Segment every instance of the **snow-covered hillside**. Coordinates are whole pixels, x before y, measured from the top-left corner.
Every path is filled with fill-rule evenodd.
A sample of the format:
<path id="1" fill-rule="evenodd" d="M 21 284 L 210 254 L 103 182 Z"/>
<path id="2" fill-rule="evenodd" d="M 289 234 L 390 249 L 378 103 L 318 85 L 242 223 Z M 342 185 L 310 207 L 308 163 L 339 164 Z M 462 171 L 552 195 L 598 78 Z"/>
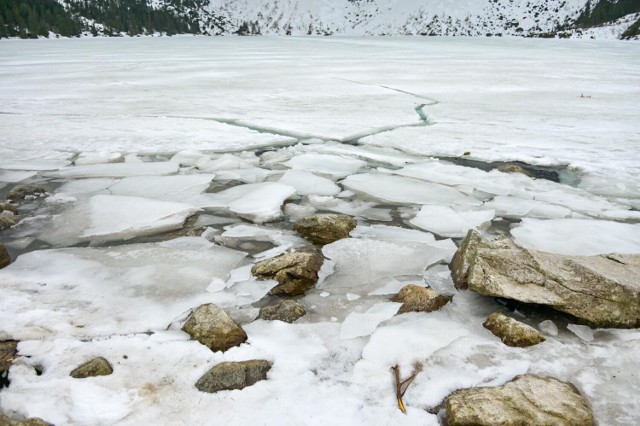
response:
<path id="1" fill-rule="evenodd" d="M 572 25 L 587 7 L 587 0 L 363 0 L 212 0 L 199 11 L 202 23 L 223 16 L 228 25 L 222 29 L 216 26 L 204 29 L 214 34 L 227 33 L 282 35 L 445 35 L 470 36 L 494 36 L 509 35 L 538 36 L 556 31 L 560 28 Z M 617 38 L 626 28 L 616 29 L 612 32 L 595 32 L 597 36 Z"/>

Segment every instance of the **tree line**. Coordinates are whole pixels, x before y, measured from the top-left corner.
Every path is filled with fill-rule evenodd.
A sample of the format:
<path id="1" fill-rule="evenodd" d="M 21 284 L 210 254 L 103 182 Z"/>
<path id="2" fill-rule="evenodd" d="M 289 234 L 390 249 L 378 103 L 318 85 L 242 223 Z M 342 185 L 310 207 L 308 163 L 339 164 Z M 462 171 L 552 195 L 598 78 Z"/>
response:
<path id="1" fill-rule="evenodd" d="M 201 33 L 196 14 L 191 13 L 189 17 L 177 11 L 189 11 L 201 4 L 204 0 L 169 0 L 165 6 L 157 9 L 150 7 L 146 0 L 67 0 L 64 7 L 55 0 L 0 0 L 0 38 L 9 37 L 36 38 L 40 36 L 48 36 L 50 32 L 69 37 L 78 36 L 84 31 L 90 32 L 94 35 L 118 35 L 125 33 L 131 36 L 159 32 L 170 35 L 188 33 Z"/>
<path id="2" fill-rule="evenodd" d="M 613 21 L 632 13 L 640 12 L 640 0 L 619 0 L 615 1 L 609 0 L 602 0 L 592 7 L 593 0 L 589 0 L 586 8 L 576 21 L 575 26 L 582 28 L 587 28 L 603 24 L 607 22 Z"/>

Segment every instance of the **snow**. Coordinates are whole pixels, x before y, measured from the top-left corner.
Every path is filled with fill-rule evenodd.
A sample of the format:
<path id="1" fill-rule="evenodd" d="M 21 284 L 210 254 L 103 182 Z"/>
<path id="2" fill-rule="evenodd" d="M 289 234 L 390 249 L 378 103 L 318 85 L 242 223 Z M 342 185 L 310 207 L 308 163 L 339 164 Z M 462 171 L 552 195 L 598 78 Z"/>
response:
<path id="1" fill-rule="evenodd" d="M 406 38 L 225 38 L 174 37 L 149 39 L 2 40 L 0 52 L 0 193 L 4 197 L 16 181 L 49 185 L 52 195 L 19 205 L 22 222 L 0 234 L 15 262 L 0 271 L 0 339 L 19 338 L 20 355 L 9 372 L 11 385 L 0 390 L 0 410 L 16 418 L 39 416 L 55 424 L 208 424 L 214 414 L 232 426 L 255 423 L 257 408 L 263 424 L 438 425 L 438 416 L 430 413 L 449 393 L 462 387 L 500 385 L 523 373 L 550 375 L 573 383 L 589 401 L 598 424 L 640 424 L 637 377 L 619 371 L 639 371 L 639 330 L 586 330 L 542 311 L 520 313 L 519 319 L 544 331 L 546 343 L 523 350 L 508 347 L 480 325 L 490 313 L 505 308 L 491 298 L 454 288 L 448 267 L 461 234 L 476 225 L 490 236 L 504 233 L 521 246 L 570 254 L 639 252 L 640 160 L 638 145 L 640 78 L 636 43 L 578 40 Z M 317 286 L 298 299 L 308 313 L 294 324 L 256 319 L 260 307 L 277 299 L 267 294 L 276 281 L 257 281 L 250 272 L 255 262 L 310 243 L 291 231 L 291 222 L 315 212 L 338 211 L 353 215 L 359 224 L 350 237 L 321 247 L 325 259 Z M 214 353 L 179 330 L 190 311 L 201 303 L 218 303 L 247 330 L 248 342 L 223 353 Z M 274 363 L 267 380 L 245 389 L 206 394 L 193 387 L 200 376 L 219 362 L 264 359 Z M 358 2 L 372 15 L 356 24 L 358 31 L 421 30 L 431 19 L 415 20 L 426 1 L 385 2 Z M 438 312 L 399 314 L 389 298 L 407 284 L 426 286 L 454 298 Z M 288 22 L 324 25 L 334 9 L 323 2 L 298 1 L 298 12 L 311 9 L 315 15 L 297 19 L 288 1 L 279 2 L 274 13 L 253 0 L 245 0 L 256 7 L 245 16 L 286 12 L 274 26 L 273 33 Z M 487 9 L 480 4 L 429 1 L 431 8 L 458 16 L 481 9 L 481 18 L 471 17 L 471 29 L 502 12 L 523 12 L 521 3 L 500 0 Z M 464 159 L 488 163 L 522 161 L 558 171 L 561 182 L 460 165 Z M 105 356 L 115 367 L 111 376 L 77 380 L 67 376 L 72 369 L 95 356 Z M 420 362 L 422 370 L 405 394 L 406 415 L 398 411 L 390 368 L 397 362 L 406 378 Z M 208 226 L 203 237 L 175 237 L 194 226 Z M 559 16 L 575 14 L 577 2 L 570 0 Z M 540 26 L 553 25 L 544 11 Z M 521 26 L 534 25 L 524 12 Z"/>

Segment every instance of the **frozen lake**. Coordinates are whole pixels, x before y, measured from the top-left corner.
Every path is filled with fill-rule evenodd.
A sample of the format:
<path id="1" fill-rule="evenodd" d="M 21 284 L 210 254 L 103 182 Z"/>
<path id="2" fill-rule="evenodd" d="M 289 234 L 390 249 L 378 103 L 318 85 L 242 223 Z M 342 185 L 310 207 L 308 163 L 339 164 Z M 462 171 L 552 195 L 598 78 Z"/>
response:
<path id="1" fill-rule="evenodd" d="M 20 339 L 23 358 L 11 368 L 11 385 L 0 392 L 0 410 L 16 416 L 38 416 L 56 424 L 204 424 L 214 416 L 226 424 L 263 424 L 438 425 L 438 417 L 431 413 L 451 391 L 465 386 L 498 385 L 526 372 L 546 374 L 574 383 L 590 402 L 599 425 L 640 424 L 639 380 L 640 333 L 636 330 L 595 330 L 591 340 L 570 331 L 566 317 L 526 312 L 521 319 L 535 327 L 544 319 L 554 320 L 561 332 L 529 350 L 508 348 L 480 326 L 488 314 L 502 308 L 492 299 L 454 289 L 446 265 L 468 228 L 477 227 L 489 235 L 508 235 L 519 245 L 563 254 L 640 253 L 640 44 L 615 41 L 433 38 L 376 38 L 176 37 L 168 38 L 0 41 L 0 201 L 16 183 L 46 184 L 52 195 L 20 206 L 21 223 L 0 233 L 0 240 L 18 260 L 0 272 L 0 339 Z M 256 261 L 305 244 L 291 229 L 291 223 L 312 212 L 338 212 L 354 216 L 359 223 L 351 238 L 324 246 L 326 261 L 320 283 L 300 300 L 309 314 L 294 324 L 254 320 L 269 288 L 249 276 L 248 269 Z M 187 310 L 209 301 L 225 308 L 248 331 L 249 343 L 222 353 L 213 353 L 178 330 Z M 246 389 L 209 395 L 198 392 L 192 384 L 215 363 L 263 358 L 274 363 L 269 379 Z M 449 305 L 436 313 L 394 315 L 388 298 L 408 282 L 418 282 L 455 297 Z M 397 411 L 389 368 L 398 362 L 406 373 L 417 360 L 425 366 L 405 397 L 409 415 Z M 81 382 L 68 377 L 69 370 L 97 354 L 114 361 L 114 375 Z M 528 167 L 536 178 L 495 169 L 513 161 Z M 203 237 L 185 237 L 184 229 L 208 226 Z"/>

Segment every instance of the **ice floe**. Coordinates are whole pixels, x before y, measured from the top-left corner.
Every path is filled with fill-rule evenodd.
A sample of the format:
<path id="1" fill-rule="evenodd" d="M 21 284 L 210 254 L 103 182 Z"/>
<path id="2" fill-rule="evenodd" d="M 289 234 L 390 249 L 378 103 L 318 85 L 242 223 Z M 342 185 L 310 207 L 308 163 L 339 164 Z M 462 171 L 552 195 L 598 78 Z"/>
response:
<path id="1" fill-rule="evenodd" d="M 414 219 L 410 221 L 411 224 L 439 235 L 446 237 L 460 238 L 465 236 L 469 230 L 482 227 L 488 225 L 495 216 L 495 210 L 457 211 L 447 206 L 433 205 L 428 205 L 422 207 Z"/>

